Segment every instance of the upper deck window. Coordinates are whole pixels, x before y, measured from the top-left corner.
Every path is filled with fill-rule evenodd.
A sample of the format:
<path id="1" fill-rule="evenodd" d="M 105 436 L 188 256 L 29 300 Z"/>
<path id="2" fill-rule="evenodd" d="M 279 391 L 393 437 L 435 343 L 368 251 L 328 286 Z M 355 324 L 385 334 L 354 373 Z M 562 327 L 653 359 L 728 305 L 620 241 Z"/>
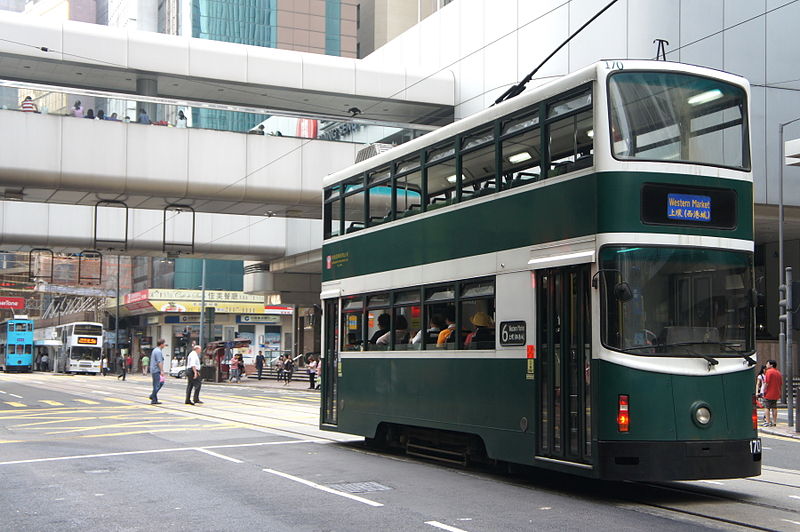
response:
<path id="1" fill-rule="evenodd" d="M 747 123 L 746 92 L 740 87 L 717 80 L 692 75 L 668 72 L 618 72 L 609 78 L 609 104 L 611 119 L 610 135 L 613 155 L 618 159 L 682 162 L 735 168 L 749 170 L 750 164 Z"/>

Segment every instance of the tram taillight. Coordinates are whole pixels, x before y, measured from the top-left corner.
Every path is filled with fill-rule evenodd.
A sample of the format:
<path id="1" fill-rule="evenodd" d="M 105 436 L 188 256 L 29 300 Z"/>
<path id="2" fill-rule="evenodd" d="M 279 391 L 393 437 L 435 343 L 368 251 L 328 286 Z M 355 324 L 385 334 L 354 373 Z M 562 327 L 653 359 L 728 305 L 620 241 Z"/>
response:
<path id="1" fill-rule="evenodd" d="M 754 430 L 758 430 L 758 401 L 757 397 L 754 393 L 752 396 L 752 424 Z"/>
<path id="2" fill-rule="evenodd" d="M 618 396 L 618 406 L 617 423 L 619 432 L 628 432 L 630 419 L 629 416 L 629 396 L 622 394 Z"/>

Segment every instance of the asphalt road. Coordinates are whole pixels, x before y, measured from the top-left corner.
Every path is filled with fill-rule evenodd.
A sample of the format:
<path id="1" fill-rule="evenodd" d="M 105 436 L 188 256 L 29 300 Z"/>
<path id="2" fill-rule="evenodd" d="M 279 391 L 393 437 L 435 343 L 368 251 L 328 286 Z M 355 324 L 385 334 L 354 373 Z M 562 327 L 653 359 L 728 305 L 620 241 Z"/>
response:
<path id="1" fill-rule="evenodd" d="M 149 383 L 141 377 L 121 383 L 112 377 L 0 374 L 0 529 L 5 530 L 255 530 L 363 531 L 384 530 L 457 531 L 530 530 L 661 530 L 745 529 L 800 530 L 800 493 L 799 440 L 765 436 L 764 475 L 755 479 L 655 484 L 601 482 L 534 471 L 511 475 L 492 470 L 458 469 L 396 455 L 372 452 L 358 439 L 317 430 L 319 392 L 246 383 L 239 385 L 203 385 L 203 406 L 183 405 L 183 381 L 171 379 L 159 395 L 164 405 L 148 405 Z"/>

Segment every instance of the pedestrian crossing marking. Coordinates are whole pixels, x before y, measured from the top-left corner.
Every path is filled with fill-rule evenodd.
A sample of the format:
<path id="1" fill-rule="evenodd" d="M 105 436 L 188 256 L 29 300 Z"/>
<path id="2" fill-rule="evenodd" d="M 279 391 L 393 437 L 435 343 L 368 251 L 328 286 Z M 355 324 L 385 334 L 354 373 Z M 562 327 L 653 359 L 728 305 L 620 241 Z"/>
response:
<path id="1" fill-rule="evenodd" d="M 86 399 L 76 399 L 77 402 L 79 402 L 90 405 L 97 405 L 102 403 L 99 403 L 99 402 Z"/>
<path id="2" fill-rule="evenodd" d="M 40 400 L 40 402 L 47 404 L 51 406 L 63 406 L 63 403 L 57 401 L 49 400 Z"/>
<path id="3" fill-rule="evenodd" d="M 135 402 L 130 400 L 115 398 L 103 398 L 107 401 L 125 404 L 132 404 Z"/>
<path id="4" fill-rule="evenodd" d="M 10 406 L 19 408 L 23 408 L 27 406 L 27 405 L 17 402 L 5 402 Z"/>

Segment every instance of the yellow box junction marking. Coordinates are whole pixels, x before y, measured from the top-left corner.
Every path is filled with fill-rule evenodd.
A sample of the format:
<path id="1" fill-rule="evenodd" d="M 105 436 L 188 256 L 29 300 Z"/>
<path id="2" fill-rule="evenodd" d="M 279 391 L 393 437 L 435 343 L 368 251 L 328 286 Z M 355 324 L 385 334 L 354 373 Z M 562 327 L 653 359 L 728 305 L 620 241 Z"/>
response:
<path id="1" fill-rule="evenodd" d="M 10 406 L 18 408 L 24 408 L 28 405 L 22 403 L 16 402 L 4 402 Z"/>
<path id="2" fill-rule="evenodd" d="M 39 402 L 47 404 L 53 406 L 63 406 L 64 404 L 60 402 L 51 400 L 40 400 Z"/>

